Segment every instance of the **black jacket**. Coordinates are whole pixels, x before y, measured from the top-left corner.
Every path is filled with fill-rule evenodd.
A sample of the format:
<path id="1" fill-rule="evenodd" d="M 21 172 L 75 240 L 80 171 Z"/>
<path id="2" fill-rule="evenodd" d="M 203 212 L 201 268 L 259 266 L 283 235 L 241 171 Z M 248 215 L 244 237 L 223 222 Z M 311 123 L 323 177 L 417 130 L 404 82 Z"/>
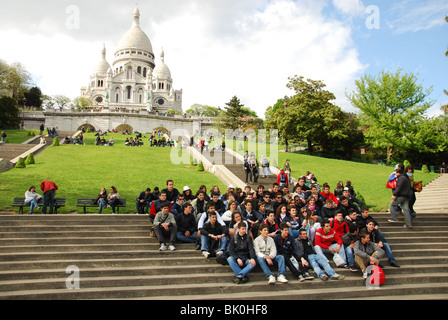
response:
<path id="1" fill-rule="evenodd" d="M 178 231 L 182 233 L 183 234 L 188 231 L 192 234 L 196 232 L 197 230 L 197 225 L 196 220 L 193 213 L 192 215 L 192 213 L 188 215 L 182 214 L 180 214 L 176 216 L 176 222 L 178 227 Z"/>
<path id="2" fill-rule="evenodd" d="M 241 236 L 237 232 L 230 242 L 229 251 L 229 255 L 235 259 L 235 260 L 240 259 L 244 261 L 248 259 L 256 259 L 255 249 L 254 248 L 252 239 L 247 233 Z"/>
<path id="3" fill-rule="evenodd" d="M 283 239 L 281 235 L 282 234 L 278 234 L 274 237 L 274 241 L 276 245 L 277 253 L 278 254 L 290 256 L 294 253 L 300 258 L 303 256 L 302 251 L 296 244 L 294 238 L 290 235 L 289 234 L 287 239 Z"/>
<path id="4" fill-rule="evenodd" d="M 398 176 L 397 180 L 397 184 L 395 189 L 393 193 L 394 196 L 399 197 L 404 197 L 410 199 L 412 195 L 412 193 L 410 181 L 406 174 L 402 174 Z"/>

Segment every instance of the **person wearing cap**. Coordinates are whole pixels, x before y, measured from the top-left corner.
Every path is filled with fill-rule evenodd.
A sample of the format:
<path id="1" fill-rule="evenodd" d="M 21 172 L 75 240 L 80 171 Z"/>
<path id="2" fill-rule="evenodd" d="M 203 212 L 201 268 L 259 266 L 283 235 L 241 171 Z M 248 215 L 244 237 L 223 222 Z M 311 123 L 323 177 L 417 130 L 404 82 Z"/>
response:
<path id="1" fill-rule="evenodd" d="M 235 186 L 232 184 L 230 184 L 227 189 L 227 194 L 226 192 L 223 196 L 222 194 L 221 200 L 224 202 L 226 202 L 228 199 L 228 194 L 231 193 L 235 193 Z"/>
<path id="2" fill-rule="evenodd" d="M 29 214 L 33 214 L 34 212 L 34 210 L 39 210 L 39 208 L 38 201 L 43 197 L 37 193 L 36 194 L 35 186 L 31 186 L 28 191 L 25 192 L 25 205 L 30 206 L 30 209 Z"/>
<path id="3" fill-rule="evenodd" d="M 183 191 L 183 197 L 184 195 L 185 202 L 190 203 L 195 199 L 195 197 L 192 193 L 192 192 L 189 186 L 184 186 Z"/>

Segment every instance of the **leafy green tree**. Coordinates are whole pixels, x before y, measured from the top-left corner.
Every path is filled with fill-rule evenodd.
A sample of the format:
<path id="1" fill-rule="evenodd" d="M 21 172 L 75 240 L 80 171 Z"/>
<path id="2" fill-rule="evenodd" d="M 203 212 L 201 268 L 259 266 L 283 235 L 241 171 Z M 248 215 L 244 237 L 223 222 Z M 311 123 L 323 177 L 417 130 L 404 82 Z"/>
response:
<path id="1" fill-rule="evenodd" d="M 0 60 L 0 92 L 9 92 L 11 96 L 15 99 L 16 103 L 23 97 L 25 92 L 30 85 L 31 81 L 31 77 L 28 71 L 25 70 L 24 66 L 17 62 L 9 64 L 2 60 Z"/>
<path id="2" fill-rule="evenodd" d="M 72 104 L 73 108 L 81 110 L 84 109 L 89 108 L 93 106 L 93 102 L 92 100 L 85 97 L 76 97 L 72 102 Z"/>
<path id="3" fill-rule="evenodd" d="M 42 93 L 40 88 L 38 87 L 32 87 L 24 93 L 24 96 L 26 100 L 25 105 L 29 107 L 33 107 L 39 109 L 42 107 L 43 100 L 42 99 Z"/>
<path id="4" fill-rule="evenodd" d="M 240 118 L 241 118 L 247 115 L 247 108 L 245 112 L 244 106 L 235 95 L 226 105 L 225 109 L 222 113 L 222 124 L 224 128 L 229 129 L 235 130 L 241 127 L 242 124 Z"/>
<path id="5" fill-rule="evenodd" d="M 219 108 L 213 107 L 206 105 L 194 104 L 190 109 L 186 111 L 187 115 L 203 117 L 216 117 L 220 114 L 221 110 Z"/>
<path id="6" fill-rule="evenodd" d="M 347 119 L 344 113 L 338 106 L 335 106 L 331 101 L 335 100 L 334 94 L 324 89 L 327 86 L 321 81 L 317 81 L 309 79 L 305 80 L 302 76 L 289 77 L 289 82 L 287 87 L 295 91 L 295 95 L 284 100 L 283 107 L 280 101 L 273 107 L 268 108 L 266 112 L 266 127 L 270 129 L 278 129 L 280 138 L 283 138 L 287 147 L 290 140 L 295 140 L 306 141 L 308 145 L 308 150 L 311 154 L 317 146 L 330 152 L 334 150 L 334 142 L 349 138 L 343 119 Z"/>
<path id="7" fill-rule="evenodd" d="M 67 97 L 63 95 L 55 95 L 53 98 L 55 103 L 59 108 L 60 110 L 64 109 L 64 107 L 68 106 L 71 102 L 70 98 Z"/>
<path id="8" fill-rule="evenodd" d="M 19 112 L 16 104 L 16 100 L 13 98 L 4 96 L 6 97 L 0 97 L 0 128 L 5 129 L 14 129 L 19 128 L 20 123 Z"/>
<path id="9" fill-rule="evenodd" d="M 436 128 L 437 124 L 434 119 L 428 119 L 424 114 L 435 102 L 429 99 L 432 89 L 425 89 L 417 83 L 417 77 L 412 74 L 405 74 L 399 69 L 395 73 L 381 72 L 377 77 L 365 75 L 355 83 L 356 87 L 355 92 L 346 95 L 351 104 L 361 111 L 360 117 L 366 128 L 364 133 L 366 140 L 373 148 L 386 149 L 388 164 L 394 154 L 408 150 L 417 150 L 421 152 L 434 152 L 443 151 L 445 147 L 444 138 Z"/>

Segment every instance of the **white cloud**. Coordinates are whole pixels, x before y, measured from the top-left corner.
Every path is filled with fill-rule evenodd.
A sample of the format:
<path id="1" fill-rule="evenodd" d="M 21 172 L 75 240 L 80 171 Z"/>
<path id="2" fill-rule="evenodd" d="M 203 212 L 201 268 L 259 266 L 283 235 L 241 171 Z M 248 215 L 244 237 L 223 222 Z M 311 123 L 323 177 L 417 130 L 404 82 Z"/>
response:
<path id="1" fill-rule="evenodd" d="M 344 14 L 352 16 L 358 16 L 365 15 L 365 7 L 362 0 L 333 0 L 333 4 L 335 7 L 337 9 Z"/>
<path id="2" fill-rule="evenodd" d="M 337 98 L 336 103 L 346 110 L 351 108 L 345 98 L 345 92 L 366 68 L 359 60 L 358 53 L 352 41 L 350 27 L 335 19 L 325 16 L 323 12 L 328 3 L 322 0 L 289 1 L 230 0 L 225 2 L 214 0 L 203 3 L 193 0 L 180 2 L 171 0 L 165 5 L 171 10 L 160 15 L 164 8 L 155 6 L 153 1 L 139 4 L 143 29 L 151 39 L 157 59 L 163 46 L 165 53 L 165 60 L 172 73 L 175 89 L 184 89 L 184 110 L 197 103 L 223 107 L 234 95 L 238 95 L 242 103 L 254 110 L 263 118 L 266 107 L 274 104 L 281 97 L 295 94 L 286 87 L 288 77 L 296 75 L 324 81 Z M 91 14 L 82 16 L 81 23 L 82 29 L 78 33 L 69 31 L 63 26 L 49 33 L 43 31 L 50 28 L 43 21 L 37 22 L 42 33 L 31 33 L 28 27 L 23 31 L 2 28 L 0 32 L 0 57 L 10 62 L 19 61 L 33 74 L 45 94 L 64 94 L 72 98 L 79 95 L 80 87 L 87 85 L 92 69 L 99 60 L 103 41 L 108 48 L 108 62 L 112 64 L 113 54 L 121 36 L 131 26 L 133 5 L 128 6 L 127 23 L 123 24 L 121 13 L 119 27 L 114 25 L 114 17 L 110 14 L 95 21 Z M 113 26 L 113 32 L 108 30 L 106 26 Z M 81 5 L 81 12 L 86 12 L 85 7 Z"/>
<path id="3" fill-rule="evenodd" d="M 428 30 L 446 24 L 444 19 L 448 9 L 448 2 L 444 0 L 429 0 L 425 1 L 415 0 L 405 0 L 394 5 L 391 10 L 393 17 L 399 17 L 387 22 L 388 26 L 398 34 L 401 34 L 409 32 L 416 32 L 424 30 Z"/>

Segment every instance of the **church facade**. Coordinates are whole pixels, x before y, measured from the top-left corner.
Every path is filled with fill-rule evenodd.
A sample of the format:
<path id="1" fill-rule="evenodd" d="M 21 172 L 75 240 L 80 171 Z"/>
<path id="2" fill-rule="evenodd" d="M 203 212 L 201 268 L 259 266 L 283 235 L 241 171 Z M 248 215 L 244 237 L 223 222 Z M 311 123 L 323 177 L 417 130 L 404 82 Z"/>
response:
<path id="1" fill-rule="evenodd" d="M 165 62 L 165 56 L 163 49 L 157 62 L 156 60 L 150 39 L 140 27 L 140 13 L 137 7 L 133 14 L 133 25 L 122 37 L 115 52 L 113 64 L 109 64 L 106 58 L 106 47 L 103 48 L 101 58 L 90 77 L 89 86 L 81 88 L 81 96 L 91 100 L 95 108 L 114 110 L 136 110 L 164 113 L 171 111 L 182 113 L 182 90 L 174 90 L 173 81 L 170 70 Z"/>

